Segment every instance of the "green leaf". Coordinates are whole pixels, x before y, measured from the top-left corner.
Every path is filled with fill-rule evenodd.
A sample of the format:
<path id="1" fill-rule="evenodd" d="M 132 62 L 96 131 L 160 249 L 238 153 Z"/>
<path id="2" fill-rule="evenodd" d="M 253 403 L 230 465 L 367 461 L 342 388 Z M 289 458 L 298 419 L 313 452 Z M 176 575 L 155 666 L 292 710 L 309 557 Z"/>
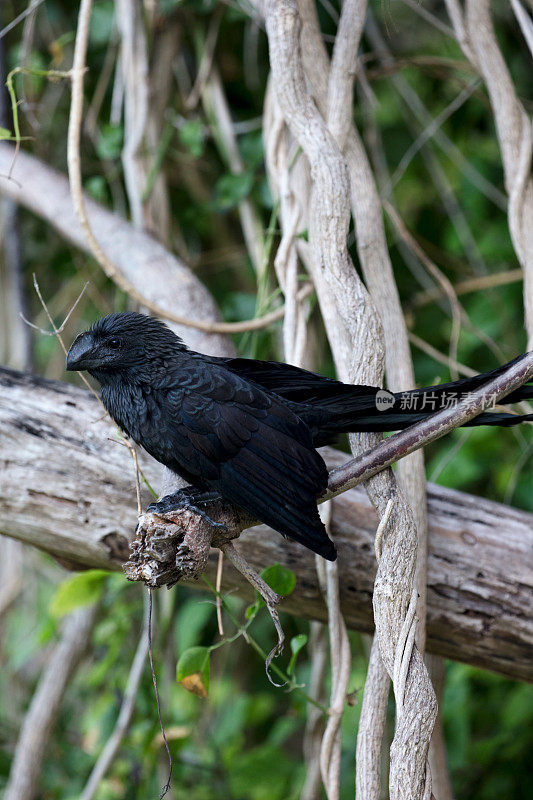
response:
<path id="1" fill-rule="evenodd" d="M 84 185 L 85 191 L 94 199 L 102 203 L 107 199 L 107 184 L 105 178 L 99 174 L 86 179 Z"/>
<path id="2" fill-rule="evenodd" d="M 287 669 L 287 674 L 290 676 L 294 675 L 294 671 L 298 654 L 306 644 L 308 640 L 307 634 L 298 634 L 291 639 L 290 644 L 291 651 L 292 655 Z"/>
<path id="3" fill-rule="evenodd" d="M 259 203 L 266 209 L 271 210 L 274 208 L 274 201 L 271 189 L 267 179 L 265 178 L 260 179 L 256 189 L 255 196 Z"/>
<path id="4" fill-rule="evenodd" d="M 176 679 L 186 690 L 204 698 L 208 696 L 210 675 L 210 652 L 209 648 L 201 646 L 196 646 L 185 650 L 179 658 L 176 670 Z"/>
<path id="5" fill-rule="evenodd" d="M 192 120 L 185 122 L 179 130 L 179 140 L 196 159 L 204 153 L 204 136 L 203 125 L 200 120 Z"/>
<path id="6" fill-rule="evenodd" d="M 247 607 L 245 613 L 245 617 L 247 621 L 253 620 L 264 603 L 262 603 L 259 598 L 252 604 Z"/>
<path id="7" fill-rule="evenodd" d="M 254 179 L 252 173 L 244 173 L 240 174 L 228 174 L 221 177 L 217 182 L 215 189 L 214 208 L 217 210 L 224 211 L 235 207 L 243 199 L 248 195 L 252 188 Z"/>
<path id="8" fill-rule="evenodd" d="M 57 589 L 51 599 L 49 609 L 52 616 L 59 617 L 69 613 L 78 608 L 95 603 L 102 595 L 104 581 L 109 573 L 104 570 L 88 570 L 66 579 Z"/>
<path id="9" fill-rule="evenodd" d="M 233 755 L 230 765 L 227 765 L 227 773 L 230 786 L 233 796 L 250 800 L 285 800 L 289 796 L 293 796 L 288 790 L 290 778 L 294 770 L 294 763 L 282 748 L 274 746 L 269 743 L 265 743 L 251 749 L 245 749 Z"/>
<path id="10" fill-rule="evenodd" d="M 254 131 L 241 137 L 239 144 L 239 148 L 245 162 L 249 167 L 254 169 L 260 166 L 264 160 L 264 153 L 262 131 Z"/>
<path id="11" fill-rule="evenodd" d="M 115 12 L 114 3 L 109 0 L 102 0 L 92 9 L 89 32 L 90 42 L 96 45 L 103 46 L 108 44 L 112 35 L 114 16 Z"/>
<path id="12" fill-rule="evenodd" d="M 6 128 L 2 127 L 0 127 L 0 140 L 10 139 L 12 136 L 12 134 L 10 130 Z"/>
<path id="13" fill-rule="evenodd" d="M 179 611 L 175 619 L 175 632 L 178 649 L 179 652 L 184 652 L 198 644 L 201 640 L 203 631 L 214 611 L 213 605 L 205 602 L 199 602 L 197 598 L 193 597 L 184 602 L 180 607 Z"/>
<path id="14" fill-rule="evenodd" d="M 57 621 L 49 616 L 46 616 L 38 635 L 38 641 L 41 646 L 48 644 L 53 639 L 57 632 Z"/>
<path id="15" fill-rule="evenodd" d="M 296 583 L 296 577 L 294 572 L 276 562 L 262 571 L 261 576 L 270 587 L 278 594 L 283 596 L 287 596 L 294 590 Z"/>
<path id="16" fill-rule="evenodd" d="M 123 140 L 123 130 L 122 126 L 116 126 L 109 124 L 104 124 L 101 129 L 100 134 L 96 142 L 96 151 L 100 159 L 111 160 L 118 158 L 121 152 Z"/>

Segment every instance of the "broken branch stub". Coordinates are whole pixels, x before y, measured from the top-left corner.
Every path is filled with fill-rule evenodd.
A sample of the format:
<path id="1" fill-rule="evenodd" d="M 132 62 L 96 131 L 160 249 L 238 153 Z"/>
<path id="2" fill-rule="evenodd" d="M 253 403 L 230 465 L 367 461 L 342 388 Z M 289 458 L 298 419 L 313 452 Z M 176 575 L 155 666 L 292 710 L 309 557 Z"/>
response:
<path id="1" fill-rule="evenodd" d="M 209 505 L 215 519 L 226 528 L 215 527 L 199 514 L 188 509 L 169 511 L 163 515 L 147 512 L 139 517 L 135 538 L 130 544 L 130 558 L 124 565 L 124 571 L 128 580 L 144 582 L 150 589 L 165 586 L 169 588 L 182 579 L 193 580 L 199 579 L 206 569 L 210 548 L 217 547 L 222 548 L 239 536 L 243 529 L 254 524 L 254 520 L 244 512 L 222 501 L 217 501 Z"/>
<path id="2" fill-rule="evenodd" d="M 278 642 L 268 655 L 265 664 L 267 675 L 270 681 L 274 683 L 269 673 L 271 660 L 282 653 L 285 639 L 276 606 L 282 599 L 248 563 L 232 544 L 232 540 L 239 537 L 240 533 L 255 520 L 241 510 L 221 501 L 215 501 L 209 508 L 214 511 L 218 522 L 214 525 L 196 511 L 188 509 L 178 509 L 162 515 L 148 512 L 139 517 L 135 538 L 131 543 L 129 560 L 123 565 L 127 580 L 144 582 L 149 588 L 171 587 L 181 579 L 198 580 L 206 570 L 211 547 L 219 547 L 262 597 L 273 621 L 278 637 Z"/>

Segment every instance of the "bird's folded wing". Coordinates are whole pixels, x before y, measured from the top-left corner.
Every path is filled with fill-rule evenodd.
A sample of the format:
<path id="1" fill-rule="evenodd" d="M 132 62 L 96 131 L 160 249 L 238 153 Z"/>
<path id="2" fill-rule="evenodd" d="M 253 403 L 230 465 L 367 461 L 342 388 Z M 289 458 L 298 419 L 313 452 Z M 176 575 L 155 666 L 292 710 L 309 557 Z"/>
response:
<path id="1" fill-rule="evenodd" d="M 179 391 L 168 393 L 168 401 L 173 411 L 168 436 L 174 449 L 173 458 L 191 475 L 219 490 L 226 499 L 236 504 L 285 535 L 295 539 L 327 557 L 334 558 L 334 549 L 318 516 L 316 498 L 325 491 L 327 484 L 327 471 L 321 456 L 314 450 L 309 429 L 286 405 L 235 375 L 211 369 L 202 381 L 196 373 L 193 381 L 182 381 Z"/>

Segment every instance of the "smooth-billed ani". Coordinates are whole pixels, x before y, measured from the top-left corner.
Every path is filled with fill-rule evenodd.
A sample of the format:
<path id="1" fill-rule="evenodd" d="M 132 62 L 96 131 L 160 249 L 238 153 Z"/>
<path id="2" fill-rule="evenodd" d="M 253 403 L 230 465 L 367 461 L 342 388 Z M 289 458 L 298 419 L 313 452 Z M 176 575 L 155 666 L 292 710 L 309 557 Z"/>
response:
<path id="1" fill-rule="evenodd" d="M 416 390 L 385 395 L 385 406 L 380 405 L 376 387 L 348 385 L 283 363 L 208 356 L 190 350 L 165 324 L 153 318 L 137 313 L 115 313 L 101 319 L 74 340 L 67 357 L 67 370 L 86 370 L 100 382 L 102 402 L 121 429 L 163 464 L 193 485 L 148 507 L 161 513 L 172 508 L 197 505 L 219 495 L 328 560 L 336 559 L 336 551 L 319 517 L 316 500 L 327 490 L 327 468 L 315 447 L 332 443 L 341 432 L 388 431 L 406 428 L 479 387 L 500 373 L 505 367 L 467 379 Z M 533 420 L 533 416 L 485 412 L 468 424 L 506 426 Z M 506 399 L 507 403 L 533 396 L 532 383 L 514 391 Z"/>

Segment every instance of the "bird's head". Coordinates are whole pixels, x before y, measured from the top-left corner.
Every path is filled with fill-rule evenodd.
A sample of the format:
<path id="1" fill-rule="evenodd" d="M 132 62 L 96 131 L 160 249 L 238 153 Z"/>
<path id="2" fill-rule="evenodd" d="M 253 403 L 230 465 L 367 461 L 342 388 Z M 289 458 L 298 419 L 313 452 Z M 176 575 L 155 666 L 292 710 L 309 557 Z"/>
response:
<path id="1" fill-rule="evenodd" d="M 154 369 L 158 362 L 163 365 L 173 358 L 177 352 L 187 350 L 180 338 L 161 321 L 148 316 L 132 312 L 110 314 L 96 321 L 90 329 L 78 335 L 68 351 L 65 368 L 70 371 L 79 371 L 86 370 L 101 381 L 106 375 L 133 370 L 140 371 Z"/>

